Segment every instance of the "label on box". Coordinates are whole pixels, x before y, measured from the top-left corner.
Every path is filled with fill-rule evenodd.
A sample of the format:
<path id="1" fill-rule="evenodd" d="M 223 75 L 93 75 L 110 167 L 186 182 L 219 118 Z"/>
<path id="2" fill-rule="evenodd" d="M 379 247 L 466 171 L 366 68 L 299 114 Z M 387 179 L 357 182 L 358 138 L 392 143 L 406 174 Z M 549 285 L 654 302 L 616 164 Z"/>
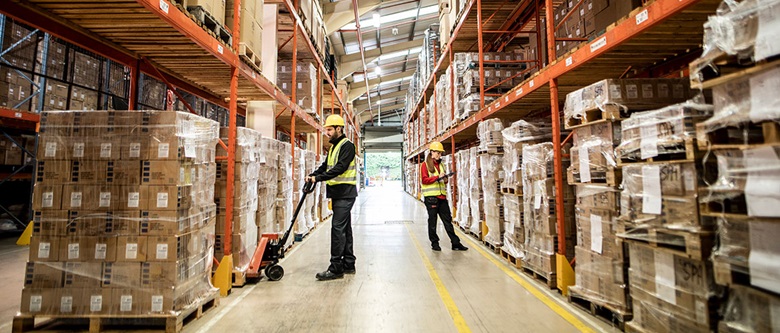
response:
<path id="1" fill-rule="evenodd" d="M 78 243 L 69 243 L 68 246 L 68 259 L 79 259 L 80 251 L 80 244 Z"/>
<path id="2" fill-rule="evenodd" d="M 641 136 L 640 143 L 640 154 L 642 159 L 646 159 L 658 156 L 658 130 L 655 124 L 649 124 L 651 125 L 641 126 L 640 129 Z"/>
<path id="3" fill-rule="evenodd" d="M 81 207 L 82 205 L 82 200 L 83 196 L 82 192 L 72 192 L 71 194 L 70 203 L 70 207 L 74 208 L 77 207 Z"/>
<path id="4" fill-rule="evenodd" d="M 55 142 L 49 142 L 46 144 L 45 153 L 45 157 L 49 157 L 52 158 L 56 157 L 57 143 Z"/>
<path id="5" fill-rule="evenodd" d="M 129 149 L 129 157 L 134 158 L 139 158 L 140 156 L 141 148 L 141 144 L 139 143 L 131 143 Z"/>
<path id="6" fill-rule="evenodd" d="M 47 242 L 41 242 L 40 244 L 39 242 L 38 253 L 38 257 L 41 258 L 48 258 L 50 257 L 51 243 Z"/>
<path id="7" fill-rule="evenodd" d="M 585 146 L 581 146 L 579 149 L 579 158 L 580 180 L 583 184 L 591 181 L 590 163 L 589 158 L 588 148 Z"/>
<path id="8" fill-rule="evenodd" d="M 669 97 L 669 88 L 668 84 L 662 83 L 658 83 L 658 97 L 662 99 L 668 99 Z"/>
<path id="9" fill-rule="evenodd" d="M 643 84 L 641 85 L 642 93 L 642 98 L 645 99 L 650 99 L 654 98 L 654 93 L 653 84 Z"/>
<path id="10" fill-rule="evenodd" d="M 90 299 L 90 311 L 93 312 L 98 312 L 102 311 L 102 295 L 92 295 Z"/>
<path id="11" fill-rule="evenodd" d="M 100 192 L 99 203 L 99 207 L 103 208 L 106 207 L 110 207 L 111 203 L 111 192 Z"/>
<path id="12" fill-rule="evenodd" d="M 84 157 L 85 147 L 85 143 L 81 142 L 77 143 L 74 143 L 73 150 L 73 157 L 76 158 L 82 158 Z"/>
<path id="13" fill-rule="evenodd" d="M 777 87 L 780 86 L 780 75 L 777 75 L 778 70 L 769 70 L 752 76 L 749 81 L 750 89 L 750 105 L 749 118 L 754 122 L 758 122 L 766 120 L 774 120 L 780 117 L 780 100 L 777 96 Z"/>
<path id="14" fill-rule="evenodd" d="M 43 192 L 42 195 L 42 207 L 48 208 L 53 207 L 54 197 L 54 193 L 52 192 Z"/>
<path id="15" fill-rule="evenodd" d="M 101 146 L 100 157 L 103 158 L 111 158 L 112 143 L 102 143 Z"/>
<path id="16" fill-rule="evenodd" d="M 153 295 L 151 301 L 151 305 L 152 312 L 162 312 L 163 310 L 164 299 L 162 295 Z"/>
<path id="17" fill-rule="evenodd" d="M 676 305 L 676 288 L 674 264 L 674 256 L 670 253 L 659 251 L 655 251 L 655 273 L 656 295 L 661 299 L 672 304 Z"/>
<path id="18" fill-rule="evenodd" d="M 73 297 L 71 296 L 61 296 L 60 312 L 64 313 L 68 313 L 72 312 L 73 306 Z"/>
<path id="19" fill-rule="evenodd" d="M 125 312 L 133 311 L 132 310 L 133 300 L 133 296 L 131 295 L 121 295 L 120 302 L 120 311 Z"/>
<path id="20" fill-rule="evenodd" d="M 695 190 L 696 184 L 696 175 L 695 175 L 693 170 L 686 168 L 683 173 L 684 177 L 685 189 L 686 192 L 691 192 Z"/>
<path id="21" fill-rule="evenodd" d="M 777 259 L 780 254 L 780 243 L 776 241 L 780 235 L 780 228 L 776 227 L 776 222 L 754 221 L 749 221 L 749 228 L 750 251 L 748 261 L 751 285 L 769 290 L 776 293 L 780 293 L 780 282 L 777 278 L 780 274 L 780 263 Z"/>
<path id="22" fill-rule="evenodd" d="M 139 207 L 140 199 L 140 193 L 138 192 L 129 192 L 128 195 L 128 208 L 137 208 Z"/>
<path id="23" fill-rule="evenodd" d="M 600 215 L 592 214 L 590 215 L 591 229 L 591 250 L 600 254 L 602 253 L 603 245 L 603 233 L 602 218 Z"/>
<path id="24" fill-rule="evenodd" d="M 107 248 L 107 244 L 103 244 L 99 243 L 95 245 L 95 259 L 106 259 Z"/>
<path id="25" fill-rule="evenodd" d="M 156 258 L 161 260 L 168 259 L 168 244 L 157 244 L 156 254 Z"/>
<path id="26" fill-rule="evenodd" d="M 661 184 L 660 177 L 660 169 L 658 165 L 644 165 L 642 168 L 642 180 L 643 192 L 642 213 L 660 215 L 662 210 Z"/>
<path id="27" fill-rule="evenodd" d="M 185 144 L 185 157 L 188 158 L 195 158 L 196 156 L 196 148 L 194 145 L 190 144 Z"/>
<path id="28" fill-rule="evenodd" d="M 745 194 L 749 216 L 764 217 L 780 217 L 780 198 L 777 194 L 777 189 L 780 188 L 780 172 L 776 167 L 780 164 L 780 160 L 772 147 L 766 146 L 758 148 L 745 150 L 743 156 L 744 164 L 748 169 L 747 179 L 745 185 Z"/>
<path id="29" fill-rule="evenodd" d="M 765 5 L 763 9 L 758 11 L 758 26 L 754 48 L 754 53 L 755 61 L 762 60 L 780 53 L 780 45 L 778 45 L 777 40 L 780 39 L 780 4 L 776 3 L 769 5 Z"/>
<path id="30" fill-rule="evenodd" d="M 30 311 L 33 312 L 40 312 L 42 308 L 43 297 L 40 295 L 32 295 L 30 299 Z"/>
<path id="31" fill-rule="evenodd" d="M 157 208 L 167 208 L 168 206 L 168 193 L 166 192 L 161 192 L 157 194 Z"/>
<path id="32" fill-rule="evenodd" d="M 635 99 L 639 98 L 639 87 L 635 84 L 627 84 L 625 85 L 627 97 L 629 99 Z"/>
<path id="33" fill-rule="evenodd" d="M 137 259 L 138 251 L 138 244 L 136 243 L 127 243 L 126 245 L 125 258 L 128 259 Z"/>
<path id="34" fill-rule="evenodd" d="M 168 143 L 160 143 L 158 146 L 158 158 L 168 158 L 169 156 L 170 144 Z"/>
<path id="35" fill-rule="evenodd" d="M 616 84 L 610 84 L 608 90 L 609 88 L 609 99 L 621 99 L 622 95 L 621 86 Z"/>

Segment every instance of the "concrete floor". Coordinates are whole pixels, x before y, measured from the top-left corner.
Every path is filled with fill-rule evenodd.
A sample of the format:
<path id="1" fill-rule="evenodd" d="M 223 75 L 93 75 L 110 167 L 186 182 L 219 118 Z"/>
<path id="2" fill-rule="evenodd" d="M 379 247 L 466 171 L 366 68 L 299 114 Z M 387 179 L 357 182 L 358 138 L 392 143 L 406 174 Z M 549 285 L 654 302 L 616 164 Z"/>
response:
<path id="1" fill-rule="evenodd" d="M 358 274 L 340 280 L 321 282 L 315 280 L 315 274 L 327 268 L 329 256 L 329 223 L 318 228 L 290 252 L 283 263 L 287 275 L 279 282 L 262 281 L 232 290 L 232 295 L 222 299 L 220 306 L 200 319 L 185 326 L 184 332 L 466 332 L 620 332 L 605 323 L 567 304 L 562 296 L 507 265 L 503 259 L 476 245 L 472 237 L 463 243 L 472 249 L 466 252 L 451 252 L 443 228 L 439 226 L 443 252 L 431 252 L 427 238 L 425 206 L 402 191 L 399 184 L 385 183 L 385 187 L 372 187 L 361 193 L 353 211 L 353 225 Z M 0 274 L 4 283 L 0 288 L 6 300 L 0 308 L 0 332 L 9 331 L 12 317 L 18 309 L 27 250 L 15 247 L 10 239 L 0 239 L 0 262 L 4 268 Z"/>

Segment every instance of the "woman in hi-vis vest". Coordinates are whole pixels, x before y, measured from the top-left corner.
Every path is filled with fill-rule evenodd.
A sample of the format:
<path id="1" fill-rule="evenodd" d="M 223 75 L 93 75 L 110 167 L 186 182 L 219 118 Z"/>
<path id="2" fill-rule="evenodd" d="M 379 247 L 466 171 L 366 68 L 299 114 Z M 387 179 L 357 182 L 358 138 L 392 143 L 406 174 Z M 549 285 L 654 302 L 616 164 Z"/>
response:
<path id="1" fill-rule="evenodd" d="M 469 249 L 461 244 L 459 237 L 455 234 L 448 202 L 446 196 L 446 184 L 450 175 L 444 173 L 444 169 L 441 165 L 442 154 L 444 151 L 443 145 L 439 142 L 432 142 L 429 147 L 429 152 L 424 163 L 421 164 L 421 186 L 425 204 L 428 214 L 428 233 L 431 245 L 433 251 L 442 251 L 439 242 L 439 238 L 436 231 L 438 217 L 440 217 L 452 244 L 452 250 L 457 251 L 464 251 Z"/>

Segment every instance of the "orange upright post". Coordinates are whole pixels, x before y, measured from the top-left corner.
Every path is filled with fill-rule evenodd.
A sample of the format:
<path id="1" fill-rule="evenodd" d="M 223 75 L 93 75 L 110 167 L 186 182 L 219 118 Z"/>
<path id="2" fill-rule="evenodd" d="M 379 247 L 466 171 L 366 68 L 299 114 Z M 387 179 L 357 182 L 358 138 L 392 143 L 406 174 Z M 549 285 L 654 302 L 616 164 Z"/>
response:
<path id="1" fill-rule="evenodd" d="M 480 87 L 480 109 L 483 109 L 485 106 L 485 81 L 484 64 L 483 35 L 482 12 L 482 0 L 477 0 L 477 18 L 478 40 L 479 67 Z"/>

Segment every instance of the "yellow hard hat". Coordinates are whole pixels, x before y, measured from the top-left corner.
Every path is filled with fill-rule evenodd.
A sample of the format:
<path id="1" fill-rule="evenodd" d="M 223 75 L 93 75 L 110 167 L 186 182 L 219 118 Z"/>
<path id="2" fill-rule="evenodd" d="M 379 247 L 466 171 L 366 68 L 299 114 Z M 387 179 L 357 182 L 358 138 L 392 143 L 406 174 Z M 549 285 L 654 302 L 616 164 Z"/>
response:
<path id="1" fill-rule="evenodd" d="M 443 145 L 439 142 L 435 141 L 430 144 L 429 149 L 430 150 L 432 151 L 445 152 Z"/>
<path id="2" fill-rule="evenodd" d="M 334 126 L 332 127 L 338 126 L 345 127 L 345 122 L 343 118 L 341 116 L 333 114 L 333 115 L 328 116 L 324 125 L 325 127 Z"/>

